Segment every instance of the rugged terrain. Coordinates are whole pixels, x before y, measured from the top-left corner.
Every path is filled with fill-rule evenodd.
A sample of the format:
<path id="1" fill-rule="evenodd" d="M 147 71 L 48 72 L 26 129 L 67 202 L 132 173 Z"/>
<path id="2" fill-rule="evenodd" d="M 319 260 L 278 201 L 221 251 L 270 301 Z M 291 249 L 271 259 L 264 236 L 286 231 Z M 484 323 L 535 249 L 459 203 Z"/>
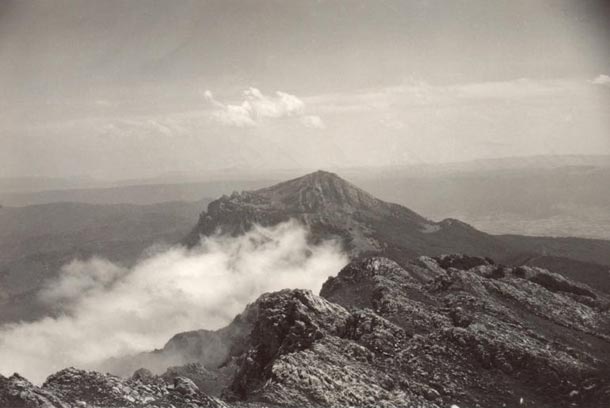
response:
<path id="1" fill-rule="evenodd" d="M 562 254 L 572 241 L 559 239 L 548 245 L 530 241 L 534 249 L 528 254 L 518 238 L 490 236 L 454 219 L 434 223 L 402 206 L 383 202 L 329 172 L 318 172 L 268 188 L 225 196 L 211 203 L 185 242 L 195 246 L 200 236 L 218 233 L 237 235 L 256 224 L 271 225 L 294 217 L 312 230 L 311 240 L 338 239 L 353 260 L 324 284 L 319 295 L 306 290 L 290 289 L 262 295 L 227 326 L 214 331 L 204 329 L 174 335 L 162 349 L 110 361 L 102 369 L 122 376 L 68 368 L 51 376 L 39 387 L 16 374 L 8 378 L 0 377 L 0 407 L 14 408 L 119 407 L 371 407 L 571 407 L 607 407 L 610 403 L 610 298 L 607 293 L 608 274 L 603 265 L 545 254 L 552 248 Z M 585 257 L 603 254 L 605 241 L 592 241 L 591 246 L 575 250 Z M 492 259 L 510 260 L 510 264 L 495 263 Z M 550 266 L 553 272 L 535 265 Z M 442 255 L 460 252 L 470 255 Z"/>
<path id="2" fill-rule="evenodd" d="M 310 228 L 315 239 L 339 239 L 353 259 L 369 255 L 386 256 L 402 264 L 420 255 L 435 256 L 448 253 L 461 253 L 490 257 L 507 264 L 518 265 L 531 262 L 535 265 L 545 267 L 552 266 L 553 270 L 575 280 L 591 284 L 604 280 L 603 289 L 610 294 L 607 284 L 610 276 L 610 241 L 572 238 L 529 237 L 514 235 L 499 236 L 487 234 L 459 220 L 450 219 L 434 222 L 401 205 L 386 202 L 371 195 L 333 173 L 319 171 L 266 188 L 227 195 L 210 203 L 207 210 L 200 215 L 199 221 L 185 241 L 189 245 L 195 245 L 201 236 L 217 232 L 236 235 L 250 228 L 253 224 L 272 225 L 290 219 L 296 219 Z"/>
<path id="3" fill-rule="evenodd" d="M 342 179 L 333 173 L 319 171 L 299 178 L 256 191 L 235 193 L 212 202 L 201 216 L 197 225 L 186 240 L 187 245 L 195 245 L 201 235 L 209 235 L 216 232 L 237 235 L 249 229 L 253 224 L 271 225 L 294 218 L 307 226 L 315 239 L 340 239 L 346 250 L 354 257 L 370 254 L 383 254 L 402 262 L 422 254 L 437 255 L 454 252 L 480 254 L 486 256 L 502 257 L 508 253 L 505 245 L 498 239 L 475 229 L 457 220 L 448 219 L 435 223 L 402 206 L 382 201 Z"/>
<path id="4" fill-rule="evenodd" d="M 610 241 L 586 239 L 489 235 L 455 219 L 433 222 L 402 206 L 380 200 L 331 173 L 318 172 L 262 189 L 224 196 L 212 203 L 186 241 L 192 245 L 198 241 L 200 234 L 209 234 L 219 229 L 236 234 L 255 222 L 270 224 L 293 217 L 311 227 L 315 238 L 339 238 L 354 257 L 362 255 L 385 255 L 402 263 L 416 256 L 457 252 L 488 256 L 508 264 L 528 264 L 549 268 L 568 277 L 597 287 L 609 293 Z M 42 304 L 37 297 L 38 291 L 56 277 L 62 266 L 73 260 L 98 256 L 125 266 L 133 264 L 148 247 L 161 243 L 172 244 L 181 240 L 192 227 L 207 199 L 196 202 L 165 202 L 152 205 L 135 205 L 144 203 L 171 200 L 198 199 L 203 196 L 213 196 L 235 188 L 257 188 L 265 181 L 234 181 L 178 184 L 150 184 L 27 193 L 29 198 L 14 202 L 1 194 L 0 221 L 0 323 L 32 320 L 63 312 L 53 305 Z M 397 170 L 390 172 L 368 172 L 368 178 L 357 172 L 353 176 L 368 188 L 383 196 L 424 209 L 425 214 L 449 214 L 466 204 L 475 214 L 479 204 L 487 210 L 518 206 L 523 221 L 523 212 L 530 208 L 536 182 L 524 183 L 534 176 L 528 173 L 515 179 L 511 172 L 483 171 L 487 181 L 479 183 L 471 171 L 465 173 L 453 167 L 440 174 L 462 174 L 462 179 L 439 179 L 429 176 L 414 180 Z M 587 179 L 573 181 L 568 190 L 575 191 L 572 204 L 588 212 L 584 200 L 595 198 L 594 203 L 603 204 L 603 189 L 594 187 L 603 183 L 595 177 L 596 182 L 590 187 Z M 565 192 L 554 184 L 553 192 L 563 191 L 562 196 L 551 195 L 551 202 L 566 200 Z M 44 204 L 15 207 L 7 205 L 37 201 Z M 574 184 L 588 186 L 585 190 L 575 189 Z M 41 186 L 50 180 L 37 180 Z M 19 186 L 22 180 L 17 180 L 12 187 Z"/>
<path id="5" fill-rule="evenodd" d="M 423 256 L 402 267 L 383 256 L 354 261 L 325 283 L 319 297 L 307 290 L 288 290 L 262 295 L 227 327 L 216 332 L 198 331 L 178 335 L 156 354 L 182 352 L 192 363 L 168 369 L 162 376 L 141 369 L 128 379 L 71 369 L 50 376 L 40 388 L 32 385 L 17 375 L 0 379 L 0 407 L 201 407 L 230 405 L 316 407 L 380 406 L 393 407 L 448 407 L 454 404 L 465 407 L 519 406 L 522 398 L 526 407 L 607 407 L 610 402 L 610 299 L 591 288 L 538 267 L 503 267 L 486 258 L 453 255 L 433 258 Z"/>

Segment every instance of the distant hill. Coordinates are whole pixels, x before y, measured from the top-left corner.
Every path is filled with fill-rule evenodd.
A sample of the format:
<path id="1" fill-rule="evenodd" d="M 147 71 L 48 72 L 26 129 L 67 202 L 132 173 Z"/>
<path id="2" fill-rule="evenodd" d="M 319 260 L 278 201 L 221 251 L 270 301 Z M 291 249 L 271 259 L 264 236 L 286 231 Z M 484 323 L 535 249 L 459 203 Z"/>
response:
<path id="1" fill-rule="evenodd" d="M 215 197 L 225 193 L 237 190 L 261 187 L 269 183 L 265 179 L 256 181 L 245 179 L 247 180 L 207 181 L 199 182 L 148 184 L 121 185 L 108 187 L 74 188 L 60 189 L 47 189 L 32 191 L 0 191 L 0 204 L 4 206 L 21 206 L 62 202 L 73 202 L 95 204 L 131 204 L 144 205 L 175 201 L 197 201 L 205 197 Z"/>
<path id="2" fill-rule="evenodd" d="M 443 164 L 427 164 L 371 168 L 350 168 L 337 170 L 344 177 L 378 198 L 403 205 L 432 220 L 451 218 L 458 219 L 490 234 L 516 234 L 521 235 L 610 239 L 610 189 L 606 188 L 610 181 L 610 155 L 589 156 L 574 155 L 570 156 L 546 156 L 512 157 Z M 0 205 L 19 206 L 55 202 L 84 202 L 96 204 L 113 204 L 120 203 L 147 204 L 170 201 L 195 201 L 203 197 L 215 197 L 234 191 L 253 190 L 304 174 L 309 170 L 292 169 L 269 171 L 232 169 L 223 173 L 219 172 L 202 175 L 168 174 L 153 178 L 109 181 L 104 182 L 92 179 L 0 178 Z"/>

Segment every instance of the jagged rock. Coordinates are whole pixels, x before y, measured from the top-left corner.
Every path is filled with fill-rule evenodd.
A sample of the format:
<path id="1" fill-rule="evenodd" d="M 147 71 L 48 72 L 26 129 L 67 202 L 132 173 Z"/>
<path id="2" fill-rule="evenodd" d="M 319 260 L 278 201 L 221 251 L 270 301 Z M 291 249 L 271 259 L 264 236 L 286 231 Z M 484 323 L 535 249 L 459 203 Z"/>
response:
<path id="1" fill-rule="evenodd" d="M 131 378 L 132 380 L 136 381 L 140 381 L 144 383 L 146 383 L 153 382 L 157 377 L 149 370 L 145 368 L 140 368 L 134 372 Z"/>
<path id="2" fill-rule="evenodd" d="M 322 288 L 321 296 L 335 302 L 351 308 L 369 308 L 401 326 L 411 334 L 420 333 L 425 333 L 434 328 L 444 327 L 450 325 L 449 319 L 444 315 L 436 311 L 432 306 L 438 306 L 439 302 L 424 289 L 423 276 L 427 273 L 423 266 L 414 265 L 408 270 L 402 268 L 397 263 L 386 258 L 378 257 L 374 257 L 353 262 L 347 266 L 334 278 L 329 278 Z M 440 272 L 436 269 L 432 276 Z M 442 275 L 446 276 L 446 271 L 442 270 Z"/>
<path id="3" fill-rule="evenodd" d="M 527 267 L 513 268 L 496 264 L 490 259 L 457 255 L 421 257 L 402 266 L 386 258 L 375 257 L 354 261 L 323 285 L 320 298 L 307 291 L 289 290 L 263 295 L 239 318 L 250 330 L 242 330 L 231 338 L 223 367 L 231 366 L 230 375 L 216 377 L 216 386 L 225 389 L 224 396 L 232 401 L 294 406 L 345 407 L 349 406 L 426 407 L 449 406 L 514 406 L 523 395 L 530 404 L 542 407 L 582 406 L 605 407 L 608 401 L 608 353 L 610 349 L 608 299 L 594 290 L 542 269 Z M 194 364 L 169 370 L 163 377 L 182 375 L 196 381 L 197 375 L 219 373 L 218 369 Z M 192 350 L 199 341 L 190 333 L 186 342 L 175 342 Z M 204 339 L 214 338 L 215 332 L 201 332 Z"/>
<path id="4" fill-rule="evenodd" d="M 465 312 L 462 307 L 459 306 L 449 311 L 449 315 L 454 325 L 458 327 L 468 327 L 473 321 L 473 317 L 469 313 Z"/>
<path id="5" fill-rule="evenodd" d="M 0 376 L 0 408 L 113 408 L 171 408 L 215 408 L 228 407 L 228 405 L 199 391 L 198 387 L 189 379 L 182 377 L 175 377 L 172 385 L 144 370 L 139 370 L 128 380 L 108 374 L 68 368 L 50 376 L 41 387 L 35 386 L 16 374 L 9 378 Z"/>
<path id="6" fill-rule="evenodd" d="M 8 378 L 0 375 L 0 408 L 70 408 L 70 406 L 50 392 L 34 385 L 24 378 L 17 374 L 15 374 Z"/>
<path id="7" fill-rule="evenodd" d="M 527 269 L 523 275 L 484 258 L 449 256 L 415 260 L 404 268 L 386 258 L 371 258 L 351 263 L 323 286 L 321 293 L 328 301 L 342 305 L 344 309 L 294 290 L 266 295 L 258 302 L 258 315 L 248 348 L 240 358 L 240 368 L 226 397 L 293 406 L 345 407 L 352 406 L 450 406 L 516 406 L 521 396 L 536 407 L 564 407 L 573 406 L 606 407 L 610 401 L 607 393 L 610 341 L 608 334 L 610 317 L 606 311 L 573 298 L 572 283 L 555 290 L 531 277 L 542 275 L 557 278 L 547 271 Z M 322 304 L 326 313 L 317 312 L 310 304 Z M 599 299 L 593 289 L 584 288 Z M 424 278 L 427 269 L 432 277 Z"/>
<path id="8" fill-rule="evenodd" d="M 488 259 L 455 255 L 432 258 L 423 256 L 402 266 L 384 257 L 373 257 L 354 261 L 323 285 L 320 297 L 307 290 L 285 290 L 260 296 L 233 324 L 240 324 L 239 330 L 225 328 L 215 332 L 192 332 L 175 343 L 192 351 L 225 333 L 232 333 L 223 352 L 223 364 L 209 368 L 201 361 L 169 369 L 160 377 L 141 369 L 129 379 L 72 369 L 63 370 L 49 378 L 42 387 L 35 387 L 20 377 L 0 378 L 0 402 L 10 401 L 15 407 L 71 408 L 75 406 L 137 407 L 220 407 L 228 404 L 201 392 L 212 382 L 231 404 L 242 407 L 413 407 L 434 408 L 451 406 L 484 407 L 520 406 L 520 402 L 542 408 L 570 407 L 607 408 L 610 403 L 610 316 L 608 298 L 594 289 L 539 268 L 501 266 Z M 209 354 L 194 352 L 203 360 Z M 202 333 L 201 342 L 191 333 Z"/>
<path id="9" fill-rule="evenodd" d="M 215 396 L 220 394 L 223 388 L 228 382 L 235 370 L 235 368 L 226 369 L 226 367 L 208 370 L 200 363 L 190 363 L 182 366 L 169 367 L 161 377 L 168 383 L 174 383 L 176 378 L 185 378 L 191 381 L 204 393 Z"/>
<path id="10" fill-rule="evenodd" d="M 70 404 L 79 404 L 83 403 L 87 406 L 122 407 L 130 407 L 151 402 L 163 395 L 165 391 L 163 385 L 153 386 L 149 383 L 145 385 L 138 381 L 125 380 L 119 377 L 107 374 L 102 374 L 97 372 L 80 370 L 72 368 L 68 368 L 48 377 L 42 387 L 52 392 L 60 398 Z"/>
<path id="11" fill-rule="evenodd" d="M 558 292 L 571 293 L 576 295 L 585 296 L 594 299 L 597 297 L 593 291 L 585 285 L 570 281 L 562 276 L 560 275 L 541 268 L 523 266 L 519 268 L 520 272 L 523 277 L 544 287 L 551 292 Z"/>
<path id="12" fill-rule="evenodd" d="M 174 378 L 174 390 L 186 395 L 196 395 L 199 391 L 199 389 L 192 380 L 184 377 L 178 376 Z"/>
<path id="13" fill-rule="evenodd" d="M 456 269 L 467 270 L 471 269 L 475 267 L 482 266 L 495 265 L 494 261 L 489 258 L 475 257 L 462 254 L 445 254 L 435 258 L 435 259 L 439 266 L 444 269 L 454 268 Z"/>
<path id="14" fill-rule="evenodd" d="M 239 396 L 245 396 L 263 383 L 270 374 L 271 370 L 269 363 L 280 355 L 296 352 L 310 347 L 327 332 L 332 332 L 340 330 L 344 324 L 349 314 L 345 309 L 314 295 L 311 291 L 301 290 L 287 290 L 264 295 L 256 301 L 258 311 L 256 323 L 249 337 L 251 347 L 242 355 L 239 369 L 230 387 L 231 392 Z"/>

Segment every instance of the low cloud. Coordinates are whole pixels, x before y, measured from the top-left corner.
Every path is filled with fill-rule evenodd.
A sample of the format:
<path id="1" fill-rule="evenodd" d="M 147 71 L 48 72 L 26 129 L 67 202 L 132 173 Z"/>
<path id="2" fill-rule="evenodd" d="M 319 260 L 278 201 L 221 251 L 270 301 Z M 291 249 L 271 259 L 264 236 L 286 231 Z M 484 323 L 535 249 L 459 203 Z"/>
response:
<path id="1" fill-rule="evenodd" d="M 171 336 L 180 331 L 204 328 L 212 329 L 222 327 L 262 293 L 287 288 L 306 288 L 317 291 L 328 277 L 337 273 L 348 261 L 337 243 L 329 242 L 313 245 L 309 243 L 307 230 L 292 221 L 270 228 L 256 227 L 239 237 L 216 236 L 204 239 L 199 246 L 190 250 L 178 247 L 148 257 L 129 270 L 100 259 L 93 259 L 87 262 L 74 262 L 64 267 L 60 278 L 41 293 L 41 297 L 48 302 L 62 302 L 64 313 L 56 318 L 47 317 L 36 322 L 4 325 L 0 329 L 0 372 L 6 376 L 16 371 L 39 383 L 49 374 L 67 366 L 94 367 L 107 359 L 162 347 Z"/>
<path id="2" fill-rule="evenodd" d="M 38 295 L 39 299 L 43 302 L 51 305 L 61 302 L 71 302 L 80 298 L 96 292 L 101 288 L 108 288 L 116 281 L 127 274 L 128 270 L 112 263 L 104 259 L 94 257 L 87 262 L 75 260 L 63 267 L 61 273 L 61 278 L 57 281 L 52 282 L 42 289 Z"/>
<path id="3" fill-rule="evenodd" d="M 610 86 L 610 76 L 602 74 L 598 76 L 591 81 L 592 84 L 606 86 Z"/>
<path id="4" fill-rule="evenodd" d="M 228 126 L 243 127 L 250 127 L 257 126 L 268 120 L 286 118 L 298 118 L 302 124 L 308 127 L 319 128 L 325 128 L 322 119 L 318 116 L 305 115 L 305 103 L 296 96 L 283 92 L 277 91 L 274 96 L 268 96 L 263 94 L 260 90 L 251 87 L 243 92 L 243 101 L 238 104 L 226 104 L 216 99 L 210 90 L 204 91 L 204 96 L 208 102 L 212 104 L 215 109 L 212 113 L 212 117 L 221 123 Z"/>

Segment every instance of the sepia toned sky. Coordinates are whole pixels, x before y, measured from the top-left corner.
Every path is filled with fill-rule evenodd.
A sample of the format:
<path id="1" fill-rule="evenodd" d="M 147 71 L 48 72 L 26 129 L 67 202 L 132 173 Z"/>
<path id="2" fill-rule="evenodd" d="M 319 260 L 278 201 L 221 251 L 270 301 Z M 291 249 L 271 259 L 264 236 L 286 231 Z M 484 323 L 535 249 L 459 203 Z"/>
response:
<path id="1" fill-rule="evenodd" d="M 35 176 L 126 178 L 147 177 L 174 171 L 202 174 L 209 170 L 229 168 L 237 170 L 371 166 L 450 162 L 484 158 L 548 154 L 610 154 L 610 3 L 600 0 L 412 0 L 396 1 L 174 0 L 3 0 L 0 4 L 0 177 Z"/>

